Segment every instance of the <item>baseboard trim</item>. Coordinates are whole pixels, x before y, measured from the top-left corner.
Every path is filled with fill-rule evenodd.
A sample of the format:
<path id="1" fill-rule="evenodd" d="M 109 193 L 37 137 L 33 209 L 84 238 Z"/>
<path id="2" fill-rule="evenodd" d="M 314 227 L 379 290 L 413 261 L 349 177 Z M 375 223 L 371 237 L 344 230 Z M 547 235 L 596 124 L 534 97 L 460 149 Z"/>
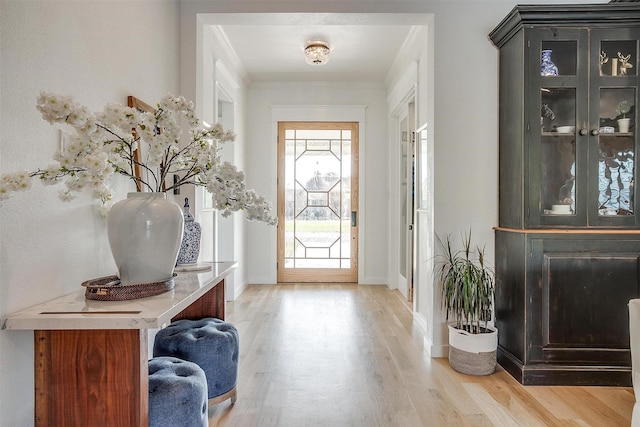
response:
<path id="1" fill-rule="evenodd" d="M 427 327 L 427 323 L 424 317 L 420 314 L 416 312 L 413 312 L 413 318 L 414 320 L 420 328 L 423 336 L 426 336 Z"/>
<path id="2" fill-rule="evenodd" d="M 433 345 L 429 339 L 425 336 L 423 341 L 425 350 L 431 358 L 448 358 L 449 349 L 449 345 Z"/>

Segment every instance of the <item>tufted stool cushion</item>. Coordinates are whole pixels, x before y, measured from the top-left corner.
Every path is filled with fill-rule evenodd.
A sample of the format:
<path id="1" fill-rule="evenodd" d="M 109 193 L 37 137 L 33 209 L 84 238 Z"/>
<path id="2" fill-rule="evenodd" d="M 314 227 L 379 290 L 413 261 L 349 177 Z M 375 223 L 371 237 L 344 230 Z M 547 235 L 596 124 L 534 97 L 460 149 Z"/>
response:
<path id="1" fill-rule="evenodd" d="M 205 373 L 197 364 L 176 358 L 170 357 L 158 357 L 150 360 L 148 364 L 149 392 L 149 408 L 148 423 L 149 427 L 173 427 L 177 426 L 192 427 L 208 427 L 208 412 L 207 385 Z"/>
<path id="2" fill-rule="evenodd" d="M 204 370 L 207 380 L 209 404 L 214 404 L 230 398 L 235 403 L 239 352 L 239 341 L 237 329 L 230 323 L 214 318 L 204 318 L 206 319 L 194 320 L 183 319 L 174 322 L 156 333 L 153 351 L 154 357 L 163 356 L 170 356 L 190 361 L 197 364 Z"/>

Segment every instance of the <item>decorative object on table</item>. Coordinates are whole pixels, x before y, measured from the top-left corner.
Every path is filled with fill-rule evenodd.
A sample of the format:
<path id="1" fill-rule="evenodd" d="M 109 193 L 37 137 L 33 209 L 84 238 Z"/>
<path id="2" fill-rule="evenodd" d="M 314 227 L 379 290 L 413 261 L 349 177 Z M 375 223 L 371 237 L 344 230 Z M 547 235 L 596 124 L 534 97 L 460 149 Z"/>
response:
<path id="1" fill-rule="evenodd" d="M 558 76 L 558 70 L 557 66 L 553 63 L 551 58 L 552 50 L 546 49 L 547 50 L 542 50 L 541 55 L 541 76 Z"/>
<path id="2" fill-rule="evenodd" d="M 203 272 L 211 270 L 213 266 L 213 262 L 200 262 L 193 264 L 179 264 L 174 267 L 174 272 Z"/>
<path id="3" fill-rule="evenodd" d="M 117 275 L 111 275 L 83 282 L 82 285 L 85 289 L 85 297 L 92 300 L 111 301 L 116 301 L 129 300 L 157 295 L 172 290 L 175 284 L 173 276 L 167 280 L 149 283 L 139 283 L 127 285 L 122 283 L 120 279 Z"/>
<path id="4" fill-rule="evenodd" d="M 176 265 L 183 265 L 196 264 L 198 259 L 200 249 L 201 237 L 201 227 L 199 223 L 194 220 L 194 218 L 190 212 L 189 200 L 185 197 L 185 203 L 183 208 L 184 224 L 184 229 L 180 249 L 179 251 Z"/>
<path id="5" fill-rule="evenodd" d="M 128 194 L 127 198 L 113 205 L 107 219 L 107 230 L 109 242 L 114 260 L 118 268 L 120 278 L 123 285 L 163 281 L 171 277 L 179 250 L 183 233 L 183 217 L 182 212 L 178 204 L 166 198 L 166 193 L 160 192 L 134 192 Z"/>
<path id="6" fill-rule="evenodd" d="M 239 338 L 237 328 L 232 324 L 216 318 L 204 318 L 199 320 L 182 319 L 174 321 L 165 328 L 158 331 L 154 339 L 153 352 L 153 357 L 175 357 L 195 363 L 203 369 L 207 378 L 209 404 L 211 405 L 219 403 L 230 398 L 232 403 L 236 402 L 239 352 Z"/>
<path id="7" fill-rule="evenodd" d="M 451 314 L 456 322 L 448 325 L 449 333 L 449 361 L 452 368 L 461 373 L 472 375 L 489 375 L 495 371 L 497 350 L 497 329 L 488 324 L 492 317 L 494 290 L 494 270 L 485 263 L 484 249 L 479 247 L 474 251 L 471 245 L 471 230 L 462 236 L 462 250 L 454 250 L 449 235 L 444 243 L 438 236 L 439 246 L 443 252 L 435 270 L 436 280 L 441 289 L 443 307 L 446 311 L 447 322 Z"/>
<path id="8" fill-rule="evenodd" d="M 617 105 L 616 111 L 619 117 L 621 117 L 617 119 L 619 133 L 628 133 L 630 125 L 630 118 L 627 118 L 626 115 L 630 111 L 630 107 L 628 101 L 624 100 Z"/>
<path id="9" fill-rule="evenodd" d="M 626 56 L 621 54 L 621 52 L 618 52 L 617 55 L 620 63 L 619 68 L 620 66 L 620 75 L 627 75 L 627 70 L 633 68 L 633 65 L 629 63 L 630 57 L 631 59 L 631 54 L 626 55 Z"/>
<path id="10" fill-rule="evenodd" d="M 141 202 L 144 212 L 136 211 L 141 217 L 126 215 L 108 220 L 109 243 L 113 248 L 129 250 L 129 254 L 113 254 L 123 284 L 147 283 L 170 279 L 176 262 L 182 235 L 182 214 L 179 206 L 174 203 L 172 209 L 178 212 L 180 226 L 167 232 L 164 227 L 147 241 L 132 236 L 134 228 L 139 225 L 147 226 L 147 220 L 165 219 L 166 214 L 151 213 L 145 209 L 161 204 L 153 192 L 163 194 L 187 184 L 205 187 L 213 196 L 213 208 L 220 210 L 225 217 L 238 210 L 245 210 L 248 219 L 274 224 L 278 221 L 272 216 L 270 202 L 246 186 L 244 174 L 233 165 L 221 160 L 220 151 L 224 142 L 235 140 L 235 135 L 218 123 L 212 127 L 205 126 L 195 115 L 193 104 L 182 97 L 165 95 L 152 111 L 108 103 L 102 112 L 91 113 L 88 108 L 74 102 L 71 97 L 41 92 L 36 106 L 46 121 L 72 128 L 63 151 L 54 155 L 55 165 L 29 172 L 6 173 L 0 176 L 0 202 L 10 197 L 13 192 L 29 189 L 33 178 L 37 178 L 44 184 L 65 183 L 66 187 L 59 196 L 66 201 L 72 199 L 77 192 L 87 189 L 93 190 L 93 196 L 102 202 L 101 214 L 112 216 L 118 215 L 119 208 L 108 212 L 112 196 L 110 181 L 114 174 L 125 176 L 134 182 L 139 192 L 145 191 L 145 196 L 129 197 L 121 202 L 128 207 L 134 202 Z M 162 268 L 147 264 L 150 256 L 157 258 L 157 250 L 175 250 L 173 257 L 166 257 L 167 266 Z M 187 123 L 188 137 L 182 138 L 183 129 L 178 123 Z M 176 181 L 166 179 L 174 174 L 180 176 Z M 117 236 L 125 236 L 125 243 L 117 242 Z M 140 197 L 154 199 L 142 202 Z M 127 216 L 133 223 L 127 225 Z"/>

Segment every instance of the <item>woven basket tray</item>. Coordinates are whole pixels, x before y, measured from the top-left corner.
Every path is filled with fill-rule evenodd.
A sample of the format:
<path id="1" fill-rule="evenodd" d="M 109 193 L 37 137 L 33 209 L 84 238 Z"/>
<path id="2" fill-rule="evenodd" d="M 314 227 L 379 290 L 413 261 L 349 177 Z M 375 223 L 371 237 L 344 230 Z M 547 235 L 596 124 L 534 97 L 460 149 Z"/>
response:
<path id="1" fill-rule="evenodd" d="M 112 301 L 116 301 L 136 299 L 160 294 L 168 291 L 174 289 L 174 279 L 173 277 L 165 281 L 149 283 L 139 284 L 122 285 L 118 276 L 112 275 L 86 281 L 81 284 L 86 288 L 85 293 L 85 298 L 93 300 Z"/>

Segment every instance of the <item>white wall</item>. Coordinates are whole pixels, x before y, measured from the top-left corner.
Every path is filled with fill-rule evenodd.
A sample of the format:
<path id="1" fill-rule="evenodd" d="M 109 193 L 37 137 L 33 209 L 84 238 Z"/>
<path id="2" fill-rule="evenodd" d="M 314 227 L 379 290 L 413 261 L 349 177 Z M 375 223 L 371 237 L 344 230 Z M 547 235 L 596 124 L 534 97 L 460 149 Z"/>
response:
<path id="1" fill-rule="evenodd" d="M 101 2 L 31 1 L 1 1 L 0 10 L 0 173 L 47 166 L 58 143 L 58 131 L 42 119 L 35 107 L 37 95 L 42 90 L 71 95 L 94 111 L 101 110 L 106 102 L 126 103 L 126 95 L 133 95 L 153 105 L 167 92 L 179 93 L 179 4 L 175 1 Z M 94 212 L 90 198 L 84 195 L 67 204 L 57 198 L 58 188 L 35 184 L 30 191 L 19 194 L 0 208 L 0 317 L 21 309 L 81 289 L 80 285 L 84 280 L 115 273 L 115 268 L 106 237 L 105 222 Z M 34 420 L 33 333 L 1 330 L 0 338 L 0 426 L 30 426 Z M 118 182 L 116 199 L 133 189 L 129 182 Z"/>
<path id="2" fill-rule="evenodd" d="M 494 236 L 493 227 L 497 225 L 498 181 L 498 52 L 487 37 L 490 32 L 518 2 L 507 0 L 481 1 L 424 1 L 423 6 L 414 10 L 433 14 L 433 26 L 427 37 L 433 37 L 433 46 L 419 53 L 419 97 L 418 126 L 427 125 L 433 165 L 432 213 L 419 212 L 417 228 L 429 228 L 432 234 L 418 242 L 423 251 L 418 261 L 416 317 L 426 329 L 425 345 L 433 356 L 446 356 L 448 341 L 444 316 L 440 309 L 439 290 L 434 287 L 431 269 L 435 252 L 433 232 L 443 237 L 450 233 L 454 239 L 459 238 L 461 232 L 471 229 L 476 244 L 486 244 L 488 261 L 494 262 Z M 607 3 L 603 1 L 570 1 L 562 3 Z M 390 89 L 401 83 L 400 78 L 390 82 Z M 527 4 L 554 2 L 533 0 Z"/>
<path id="3" fill-rule="evenodd" d="M 277 127 L 272 121 L 271 106 L 323 106 L 328 110 L 342 106 L 365 106 L 365 128 L 360 130 L 360 190 L 359 223 L 360 246 L 359 282 L 363 284 L 387 284 L 387 260 L 386 233 L 380 231 L 387 229 L 387 194 L 386 121 L 385 88 L 381 85 L 367 85 L 332 83 L 321 83 L 303 84 L 299 83 L 263 84 L 252 85 L 249 90 L 247 114 L 251 122 L 247 136 L 251 146 L 247 169 L 259 192 L 275 203 L 277 195 L 275 178 L 277 174 Z M 249 237 L 248 254 L 249 266 L 248 279 L 250 283 L 276 283 L 275 229 L 249 223 Z"/>
<path id="4" fill-rule="evenodd" d="M 277 198 L 276 175 L 277 171 L 276 148 L 276 136 L 273 131 L 269 106 L 275 105 L 366 105 L 367 127 L 360 133 L 366 141 L 367 159 L 361 159 L 360 176 L 369 176 L 365 182 L 361 181 L 360 206 L 361 218 L 360 239 L 363 262 L 359 266 L 361 283 L 386 284 L 388 275 L 386 263 L 388 251 L 386 238 L 387 219 L 386 212 L 388 202 L 385 154 L 386 144 L 385 106 L 384 102 L 385 90 L 382 85 L 364 87 L 352 84 L 329 84 L 321 83 L 309 85 L 281 83 L 249 86 L 247 99 L 241 98 L 238 116 L 246 117 L 246 125 L 238 128 L 238 133 L 246 131 L 246 140 L 239 135 L 240 144 L 236 144 L 235 156 L 238 166 L 246 172 L 248 185 L 271 200 L 275 208 Z M 182 28 L 181 55 L 182 60 L 181 85 L 182 93 L 193 93 L 199 101 L 207 98 L 208 76 L 208 61 L 214 58 L 222 62 L 229 73 L 241 87 L 248 85 L 233 60 L 225 54 L 224 47 L 214 44 L 210 50 L 198 46 L 207 25 L 221 24 L 224 19 L 218 12 L 243 12 L 260 11 L 265 9 L 282 10 L 282 5 L 277 1 L 260 3 L 216 1 L 212 2 L 190 1 L 181 3 L 181 24 Z M 239 292 L 246 283 L 276 283 L 276 228 L 260 223 L 245 223 L 238 231 L 246 230 L 243 248 L 235 248 L 235 253 L 240 253 L 241 269 L 247 269 L 246 281 L 236 280 L 234 291 Z M 198 87 L 206 88 L 203 94 L 196 91 Z M 290 3 L 285 5 L 284 9 L 292 7 Z M 331 5 L 342 7 L 343 3 Z"/>
<path id="5" fill-rule="evenodd" d="M 497 112 L 498 53 L 488 39 L 488 34 L 512 8 L 514 3 L 502 1 L 486 2 L 463 1 L 454 5 L 443 2 L 434 3 L 434 56 L 433 60 L 434 82 L 433 102 L 434 106 L 433 138 L 434 178 L 434 233 L 443 237 L 450 233 L 457 242 L 461 232 L 471 229 L 475 243 L 486 246 L 488 259 L 493 263 L 494 255 L 493 227 L 497 225 L 498 175 L 498 142 Z M 448 339 L 445 319 L 440 310 L 439 290 L 433 286 L 433 281 L 422 282 L 421 297 L 427 304 L 420 307 L 420 314 L 427 319 L 428 331 L 424 341 L 433 356 L 446 356 Z M 437 251 L 437 245 L 430 248 Z"/>
<path id="6" fill-rule="evenodd" d="M 477 241 L 486 241 L 493 255 L 493 230 L 497 222 L 497 53 L 486 36 L 517 2 L 510 0 L 478 1 L 340 1 L 184 1 L 140 0 L 133 2 L 8 1 L 0 0 L 0 172 L 47 165 L 57 145 L 58 133 L 39 117 L 34 104 L 40 89 L 70 94 L 94 110 L 101 109 L 105 102 L 124 102 L 129 93 L 153 104 L 166 92 L 178 93 L 198 101 L 196 54 L 196 11 L 220 12 L 355 12 L 434 13 L 434 76 L 421 74 L 420 80 L 434 78 L 433 112 L 420 110 L 419 125 L 433 113 L 435 169 L 435 232 L 442 235 L 472 226 Z M 35 185 L 31 191 L 21 194 L 0 208 L 0 316 L 79 289 L 79 284 L 86 279 L 113 273 L 114 267 L 106 239 L 104 222 L 94 214 L 87 196 L 65 204 L 58 200 L 55 189 Z M 33 425 L 33 345 L 31 333 L 0 330 L 0 424 L 10 426 Z M 252 90 L 250 101 L 260 102 L 239 115 L 248 119 L 240 128 L 252 131 L 254 121 L 266 120 L 265 108 L 271 103 L 368 104 L 367 114 L 380 120 L 372 130 L 367 122 L 367 153 L 382 147 L 386 116 L 384 91 L 355 87 L 351 93 L 359 99 L 346 99 L 335 86 L 325 92 L 317 89 L 303 97 L 296 88 Z M 387 166 L 374 154 L 365 164 L 368 223 L 365 233 L 377 236 L 390 226 L 386 214 L 386 175 L 376 176 L 378 170 L 387 171 Z M 274 194 L 275 154 L 270 155 L 270 164 L 264 167 L 263 161 L 270 136 L 251 131 L 247 141 L 246 160 L 249 184 L 270 197 Z M 246 280 L 258 282 L 271 279 L 271 254 L 275 249 L 275 229 L 262 224 L 248 223 L 246 238 L 250 249 L 254 242 L 266 242 L 266 253 L 251 249 Z M 384 237 L 377 246 L 372 244 L 364 270 L 371 280 L 386 279 L 386 260 Z M 442 319 L 420 307 L 423 316 L 433 318 L 435 343 L 444 343 L 438 333 Z M 434 303 L 435 297 L 432 285 L 424 283 L 424 300 Z M 122 198 L 130 185 L 121 182 L 117 193 Z M 543 3 L 551 0 L 531 0 L 527 3 Z M 271 129 L 264 122 L 257 129 Z M 588 3 L 607 2 L 584 0 Z"/>
<path id="7" fill-rule="evenodd" d="M 195 93 L 193 100 L 197 99 L 197 110 L 200 117 L 210 123 L 219 122 L 217 101 L 221 98 L 233 104 L 225 107 L 227 119 L 220 122 L 227 128 L 232 126 L 236 136 L 236 141 L 227 143 L 222 151 L 222 160 L 231 162 L 241 170 L 246 171 L 245 162 L 245 153 L 247 144 L 246 131 L 246 86 L 241 72 L 234 67 L 235 63 L 229 56 L 224 44 L 216 36 L 211 26 L 206 26 L 196 19 L 195 13 L 183 13 L 182 18 L 183 26 L 181 52 L 182 76 L 196 76 L 182 79 L 181 90 L 185 93 Z M 226 300 L 233 300 L 246 288 L 248 265 L 244 261 L 247 241 L 246 232 L 247 225 L 242 212 L 236 213 L 225 219 L 219 213 L 210 211 L 200 212 L 202 200 L 195 199 L 200 206 L 196 206 L 197 220 L 203 224 L 203 242 L 209 244 L 211 239 L 215 240 L 216 251 L 215 260 L 232 260 L 239 261 L 239 267 L 225 279 Z M 248 186 L 253 189 L 253 183 L 248 179 Z M 215 234 L 211 233 L 211 228 L 215 228 Z M 262 223 L 261 227 L 271 227 Z M 193 43 L 184 43 L 188 39 Z"/>

